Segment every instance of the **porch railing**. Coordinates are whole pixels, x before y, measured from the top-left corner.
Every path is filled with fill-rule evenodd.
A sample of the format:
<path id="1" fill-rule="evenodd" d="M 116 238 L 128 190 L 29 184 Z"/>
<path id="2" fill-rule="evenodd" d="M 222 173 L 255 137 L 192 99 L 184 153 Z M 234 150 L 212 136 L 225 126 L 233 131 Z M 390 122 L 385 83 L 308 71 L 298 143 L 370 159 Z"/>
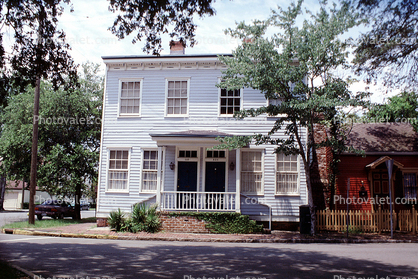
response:
<path id="1" fill-rule="evenodd" d="M 161 194 L 161 209 L 171 211 L 171 210 L 188 211 L 236 211 L 236 192 L 189 192 L 167 191 L 162 191 Z"/>

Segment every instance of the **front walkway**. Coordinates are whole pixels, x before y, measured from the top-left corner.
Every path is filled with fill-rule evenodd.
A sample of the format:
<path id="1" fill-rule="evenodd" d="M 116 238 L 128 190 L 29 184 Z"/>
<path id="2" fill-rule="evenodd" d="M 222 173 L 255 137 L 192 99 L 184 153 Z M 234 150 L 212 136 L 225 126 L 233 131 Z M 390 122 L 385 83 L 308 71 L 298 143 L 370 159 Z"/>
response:
<path id="1" fill-rule="evenodd" d="M 274 231 L 270 234 L 205 234 L 183 233 L 173 233 L 161 232 L 153 234 L 143 232 L 137 233 L 117 232 L 111 231 L 109 227 L 98 228 L 95 223 L 78 224 L 44 229 L 21 229 L 9 230 L 4 233 L 6 233 L 53 236 L 58 237 L 67 237 L 113 239 L 149 240 L 168 241 L 183 241 L 206 242 L 254 242 L 277 243 L 370 243 L 397 242 L 418 243 L 418 235 L 399 233 L 395 233 L 394 239 L 390 239 L 390 234 L 365 234 L 350 235 L 349 239 L 346 238 L 346 234 L 340 233 L 320 233 L 314 237 L 307 235 L 302 235 L 298 232 Z"/>

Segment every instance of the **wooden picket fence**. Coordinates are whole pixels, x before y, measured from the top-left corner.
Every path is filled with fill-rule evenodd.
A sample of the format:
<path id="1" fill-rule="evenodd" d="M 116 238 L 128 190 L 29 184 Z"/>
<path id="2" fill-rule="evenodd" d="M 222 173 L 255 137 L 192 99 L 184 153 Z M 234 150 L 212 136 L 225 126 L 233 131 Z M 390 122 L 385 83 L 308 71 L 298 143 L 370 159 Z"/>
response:
<path id="1" fill-rule="evenodd" d="M 349 230 L 365 232 L 376 232 L 380 233 L 386 231 L 390 231 L 390 210 L 382 210 L 380 207 L 376 212 L 358 210 L 354 211 L 349 211 Z M 347 231 L 347 212 L 344 210 L 319 210 L 317 213 L 317 230 L 321 231 Z M 398 212 L 393 211 L 393 224 L 394 230 L 400 230 L 398 231 L 417 233 L 418 229 L 418 212 L 413 205 L 412 210 L 402 210 Z"/>

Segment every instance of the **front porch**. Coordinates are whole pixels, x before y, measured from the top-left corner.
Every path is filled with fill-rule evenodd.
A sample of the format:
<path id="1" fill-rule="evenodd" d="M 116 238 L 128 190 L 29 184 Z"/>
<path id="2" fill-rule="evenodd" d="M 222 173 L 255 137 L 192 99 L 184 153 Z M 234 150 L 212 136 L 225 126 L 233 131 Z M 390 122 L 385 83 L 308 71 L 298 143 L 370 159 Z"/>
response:
<path id="1" fill-rule="evenodd" d="M 159 162 L 157 177 L 157 190 L 156 201 L 162 211 L 228 212 L 240 212 L 240 150 L 209 150 L 220 143 L 216 137 L 224 137 L 229 135 L 215 131 L 187 131 L 167 134 L 151 134 L 152 139 L 157 143 L 158 149 Z"/>

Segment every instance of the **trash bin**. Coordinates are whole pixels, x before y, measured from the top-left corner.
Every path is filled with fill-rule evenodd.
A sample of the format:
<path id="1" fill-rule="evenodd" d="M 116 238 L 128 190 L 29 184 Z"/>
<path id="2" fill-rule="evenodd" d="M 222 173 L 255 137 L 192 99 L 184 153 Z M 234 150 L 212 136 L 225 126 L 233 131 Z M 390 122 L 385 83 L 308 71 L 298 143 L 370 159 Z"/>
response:
<path id="1" fill-rule="evenodd" d="M 299 209 L 300 227 L 300 233 L 303 234 L 310 234 L 311 228 L 311 219 L 309 205 L 301 205 Z"/>

